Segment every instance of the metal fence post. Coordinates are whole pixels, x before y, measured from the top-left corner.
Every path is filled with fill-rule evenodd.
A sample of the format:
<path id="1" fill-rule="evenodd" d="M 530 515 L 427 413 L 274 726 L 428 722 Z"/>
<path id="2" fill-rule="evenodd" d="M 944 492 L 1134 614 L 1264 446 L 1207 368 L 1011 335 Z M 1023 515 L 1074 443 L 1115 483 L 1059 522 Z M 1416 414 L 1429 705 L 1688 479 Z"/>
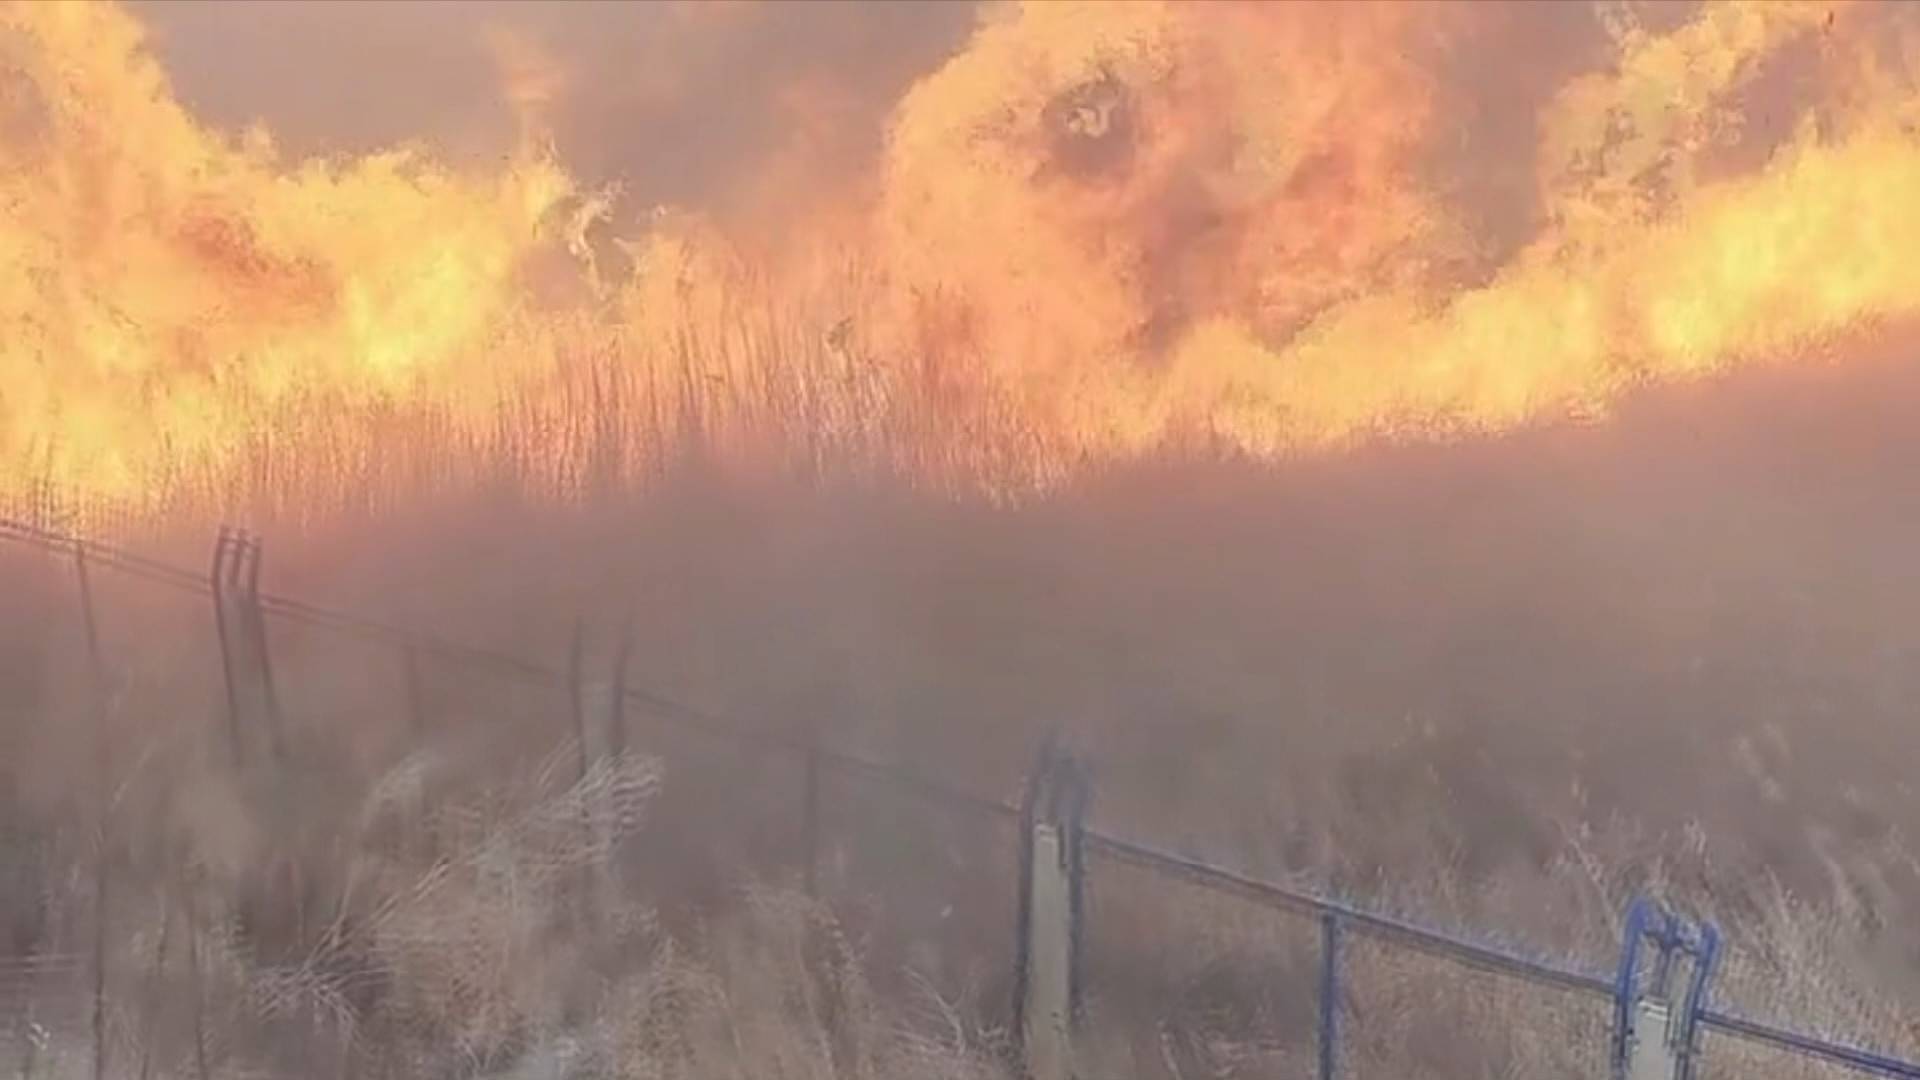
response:
<path id="1" fill-rule="evenodd" d="M 103 719 L 106 711 L 106 687 L 105 668 L 100 645 L 92 586 L 84 541 L 74 546 L 76 580 L 93 691 L 96 722 Z"/>
<path id="2" fill-rule="evenodd" d="M 286 750 L 279 703 L 266 631 L 264 613 L 259 596 L 259 581 L 263 559 L 263 545 L 260 538 L 243 532 L 241 536 L 242 550 L 246 560 L 244 577 L 241 582 L 244 618 L 250 641 L 253 663 L 261 697 L 261 704 L 272 751 L 276 759 L 284 760 Z"/>
<path id="3" fill-rule="evenodd" d="M 90 1017 L 92 1044 L 92 1080 L 101 1080 L 109 1075 L 109 1057 L 110 1045 L 106 1032 L 107 1010 L 107 925 L 110 915 L 110 892 L 105 822 L 102 822 L 96 841 L 94 872 L 95 909 L 93 915 L 91 1013 Z"/>
<path id="4" fill-rule="evenodd" d="M 223 526 L 218 534 L 209 579 L 214 604 L 228 711 L 228 735 L 236 764 L 244 760 L 245 730 L 251 714 L 257 711 L 275 758 L 285 758 L 280 709 L 259 589 L 262 554 L 262 541 L 242 530 Z"/>
<path id="5" fill-rule="evenodd" d="M 417 741 L 423 738 L 428 727 L 424 692 L 419 667 L 418 649 L 411 644 L 403 647 L 403 669 L 410 735 Z"/>
<path id="6" fill-rule="evenodd" d="M 1334 1080 L 1337 1073 L 1339 990 L 1338 977 L 1341 928 L 1338 914 L 1328 910 L 1321 916 L 1321 965 L 1319 991 L 1318 1072 L 1319 1080 Z"/>
<path id="7" fill-rule="evenodd" d="M 802 824 L 804 832 L 804 851 L 803 883 L 806 895 L 813 899 L 818 899 L 818 872 L 820 837 L 820 787 L 821 783 L 819 725 L 816 717 L 809 712 L 805 722 L 806 745 L 804 762 Z"/>
<path id="8" fill-rule="evenodd" d="M 230 528 L 222 526 L 219 531 L 209 572 L 227 706 L 228 730 L 231 753 L 237 765 L 244 760 L 240 698 L 233 646 L 235 632 L 229 620 L 230 594 L 230 569 L 234 556 L 235 538 Z"/>
<path id="9" fill-rule="evenodd" d="M 1049 739 L 1029 780 L 1021 811 L 1021 851 L 1019 912 L 1014 995 L 1013 1035 L 1026 1075 L 1033 1080 L 1069 1080 L 1074 1075 L 1071 1040 L 1081 1001 L 1080 958 L 1084 901 L 1083 824 L 1090 791 L 1084 770 L 1072 758 L 1057 751 Z"/>
<path id="10" fill-rule="evenodd" d="M 145 979 L 140 1006 L 139 1066 L 138 1073 L 139 1080 L 151 1080 L 153 1060 L 158 992 L 166 967 L 173 919 L 171 909 L 172 889 L 164 884 L 160 892 L 159 935 L 152 962 Z"/>
<path id="11" fill-rule="evenodd" d="M 1629 909 L 1616 979 L 1611 1061 L 1614 1080 L 1691 1080 L 1698 1053 L 1698 1032 L 1719 950 L 1719 933 L 1711 923 L 1691 923 L 1645 899 L 1636 899 Z M 1688 970 L 1683 989 L 1676 982 L 1683 966 Z M 1642 960 L 1650 949 L 1653 963 L 1649 969 Z"/>
<path id="12" fill-rule="evenodd" d="M 633 621 L 630 613 L 620 624 L 610 680 L 605 685 L 607 700 L 600 751 L 603 760 L 619 768 L 627 749 L 627 711 L 628 671 L 632 649 Z M 598 911 L 610 912 L 618 909 L 623 897 L 617 856 L 620 827 L 616 808 L 610 793 L 592 802 L 598 870 L 596 879 L 602 895 L 597 906 Z"/>
<path id="13" fill-rule="evenodd" d="M 582 800 L 580 808 L 583 849 L 589 854 L 575 872 L 575 909 L 582 922 L 592 930 L 597 922 L 593 893 L 594 872 L 591 855 L 596 839 L 594 807 L 587 795 L 586 786 L 591 774 L 592 760 L 586 725 L 586 688 L 584 682 L 584 660 L 586 625 L 583 617 L 576 617 L 570 641 L 567 668 L 567 687 L 569 711 L 577 747 L 577 781 Z"/>
<path id="14" fill-rule="evenodd" d="M 96 797 L 99 815 L 95 840 L 93 935 L 91 1023 L 92 1047 L 92 1077 L 101 1080 L 108 1070 L 108 1047 L 105 1030 L 106 1010 L 106 943 L 110 893 L 107 842 L 111 809 L 109 755 L 110 742 L 106 728 L 108 708 L 105 669 L 100 647 L 93 595 L 84 541 L 74 546 L 76 581 L 81 606 L 92 693 Z"/>
<path id="15" fill-rule="evenodd" d="M 625 754 L 628 740 L 627 731 L 626 702 L 629 669 L 633 639 L 633 615 L 629 613 L 621 624 L 614 663 L 607 721 L 608 729 L 605 739 L 608 755 L 617 758 Z"/>
<path id="16" fill-rule="evenodd" d="M 192 1010 L 193 1048 L 196 1080 L 208 1080 L 211 1074 L 208 1060 L 205 1018 L 206 1004 L 201 967 L 199 921 L 195 908 L 196 897 L 192 881 L 184 883 L 184 917 L 186 921 L 187 942 L 186 946 Z"/>
<path id="17" fill-rule="evenodd" d="M 577 778 L 582 784 L 587 780 L 591 766 L 591 755 L 586 726 L 586 709 L 584 677 L 585 620 L 576 616 L 570 640 L 566 673 L 569 715 L 577 747 Z"/>

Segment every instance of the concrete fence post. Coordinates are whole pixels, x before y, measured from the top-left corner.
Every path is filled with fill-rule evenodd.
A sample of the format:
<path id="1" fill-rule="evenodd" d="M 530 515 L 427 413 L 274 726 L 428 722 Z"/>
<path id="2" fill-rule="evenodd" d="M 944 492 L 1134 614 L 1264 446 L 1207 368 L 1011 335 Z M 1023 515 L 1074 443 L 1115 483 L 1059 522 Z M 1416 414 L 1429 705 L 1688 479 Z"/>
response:
<path id="1" fill-rule="evenodd" d="M 1085 774 L 1075 760 L 1057 751 L 1049 741 L 1028 781 L 1021 817 L 1020 895 L 1014 997 L 1014 1039 L 1029 1080 L 1070 1080 L 1075 1075 L 1072 1048 L 1073 1031 L 1080 1004 L 1080 948 L 1083 901 L 1082 822 L 1090 793 Z"/>

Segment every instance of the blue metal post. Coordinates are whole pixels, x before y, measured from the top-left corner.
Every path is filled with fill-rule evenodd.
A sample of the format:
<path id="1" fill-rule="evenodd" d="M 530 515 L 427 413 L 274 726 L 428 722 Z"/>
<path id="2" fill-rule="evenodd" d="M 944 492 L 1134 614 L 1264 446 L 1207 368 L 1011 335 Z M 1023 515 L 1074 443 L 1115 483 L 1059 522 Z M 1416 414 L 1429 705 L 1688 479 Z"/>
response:
<path id="1" fill-rule="evenodd" d="M 1338 980 L 1340 930 L 1339 916 L 1334 912 L 1329 911 L 1322 914 L 1322 949 L 1319 994 L 1320 1007 L 1318 1045 L 1320 1080 L 1334 1080 L 1337 1069 L 1339 991 Z"/>
<path id="2" fill-rule="evenodd" d="M 1706 1007 L 1709 988 L 1719 956 L 1721 935 L 1712 923 L 1703 921 L 1696 924 L 1693 940 L 1689 943 L 1693 960 L 1693 971 L 1682 1005 L 1682 1025 L 1680 1030 L 1681 1080 L 1693 1080 L 1699 1049 L 1699 1030 Z"/>
<path id="3" fill-rule="evenodd" d="M 1650 1066 L 1672 1080 L 1692 1080 L 1697 1057 L 1698 1035 L 1720 949 L 1719 931 L 1709 922 L 1690 922 L 1645 898 L 1638 898 L 1629 909 L 1615 987 L 1615 1015 L 1611 1057 L 1612 1073 L 1617 1080 L 1646 1075 Z M 1642 1060 L 1635 1046 L 1647 1040 L 1659 1040 L 1660 1047 L 1654 1058 Z M 1684 959 L 1688 966 L 1686 986 L 1675 988 L 1676 971 Z M 1641 964 L 1642 950 L 1650 947 L 1654 955 L 1650 969 Z"/>
<path id="4" fill-rule="evenodd" d="M 1612 1076 L 1617 1080 L 1623 1080 L 1627 1071 L 1633 1021 L 1633 1009 L 1638 992 L 1640 951 L 1651 920 L 1656 915 L 1651 904 L 1646 898 L 1636 898 L 1630 906 L 1624 930 L 1621 955 L 1614 988 L 1614 1019 L 1611 1043 L 1610 1061 Z"/>

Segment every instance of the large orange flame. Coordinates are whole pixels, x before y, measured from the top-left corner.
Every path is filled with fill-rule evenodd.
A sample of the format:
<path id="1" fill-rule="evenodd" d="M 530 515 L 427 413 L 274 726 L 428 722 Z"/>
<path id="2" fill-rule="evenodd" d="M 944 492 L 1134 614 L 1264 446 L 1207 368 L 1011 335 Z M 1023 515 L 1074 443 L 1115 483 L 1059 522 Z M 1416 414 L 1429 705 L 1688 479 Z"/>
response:
<path id="1" fill-rule="evenodd" d="M 439 390 L 470 375 L 467 362 L 500 314 L 516 305 L 515 275 L 546 214 L 568 191 L 564 174 L 549 162 L 526 156 L 495 177 L 453 177 L 419 153 L 398 151 L 347 163 L 284 164 L 262 131 L 231 141 L 201 127 L 174 102 L 135 22 L 117 9 L 89 4 L 19 4 L 0 15 L 10 79 L 0 158 L 0 371 L 0 485 L 46 481 L 110 499 L 148 496 L 182 470 L 221 469 L 290 404 L 310 399 L 341 408 Z"/>
<path id="2" fill-rule="evenodd" d="M 738 460 L 874 465 L 934 483 L 1017 491 L 1074 467 L 1200 435 L 1268 456 L 1314 452 L 1369 439 L 1500 430 L 1536 420 L 1599 414 L 1631 388 L 1763 362 L 1806 361 L 1920 311 L 1920 37 L 1911 11 L 1891 4 L 1706 4 L 1676 26 L 1649 31 L 1622 5 L 1603 6 L 1607 58 L 1533 105 L 1535 138 L 1501 166 L 1531 174 L 1517 240 L 1484 240 L 1489 210 L 1446 180 L 1475 117 L 1462 103 L 1459 51 L 1507 11 L 1466 6 L 1047 2 L 991 11 L 967 47 L 898 102 L 872 186 L 799 194 L 777 229 L 761 214 L 750 232 L 685 211 L 633 216 L 613 191 L 584 191 L 543 146 L 541 114 L 568 85 L 554 57 L 499 36 L 504 94 L 523 114 L 522 148 L 497 170 L 457 171 L 417 147 L 349 160 L 287 161 L 264 131 L 235 136 L 201 125 L 176 102 L 133 17 L 107 4 L 17 3 L 0 14 L 0 498 L 157 508 L 173 500 L 392 498 L 509 466 L 553 492 L 624 482 L 691 441 Z"/>

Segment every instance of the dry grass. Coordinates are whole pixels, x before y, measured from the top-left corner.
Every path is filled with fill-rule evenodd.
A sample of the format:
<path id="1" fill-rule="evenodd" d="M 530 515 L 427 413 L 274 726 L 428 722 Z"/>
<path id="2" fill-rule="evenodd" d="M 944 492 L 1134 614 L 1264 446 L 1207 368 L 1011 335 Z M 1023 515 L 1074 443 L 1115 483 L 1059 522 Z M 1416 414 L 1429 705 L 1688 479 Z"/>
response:
<path id="1" fill-rule="evenodd" d="M 281 836 L 217 865 L 198 847 L 151 866 L 130 857 L 115 861 L 109 938 L 108 1075 L 628 1077 L 734 1076 L 974 1077 L 994 1071 L 967 1024 L 931 990 L 907 1012 L 884 1006 L 864 979 L 860 957 L 827 908 L 781 888 L 741 885 L 738 902 L 671 933 L 651 907 L 628 850 L 644 823 L 661 774 L 647 758 L 602 759 L 570 784 L 578 749 L 569 745 L 515 773 L 496 777 L 482 797 L 432 797 L 434 764 L 418 755 L 406 758 L 354 800 L 306 801 L 302 814 L 339 830 L 328 836 Z M 55 963 L 46 943 L 87 934 L 93 912 L 67 911 L 71 923 L 44 928 L 0 970 L 0 986 L 34 1008 L 4 1042 L 9 1075 L 58 1077 L 90 1075 L 85 962 Z M 9 843 L 11 880 L 39 874 L 25 889 L 81 895 L 56 866 L 25 860 L 32 844 L 18 836 Z M 211 813 L 259 817 L 260 806 L 228 804 Z M 232 845 L 232 836 L 201 835 L 193 845 Z M 232 800 L 231 794 L 200 791 L 180 799 Z"/>
<path id="2" fill-rule="evenodd" d="M 729 318 L 698 310 L 668 312 L 645 332 L 601 319 L 557 320 L 522 340 L 511 333 L 477 347 L 467 379 L 370 401 L 356 388 L 284 392 L 279 398 L 225 402 L 252 437 L 216 456 L 147 462 L 136 497 L 63 490 L 40 461 L 0 461 L 0 512 L 95 535 L 145 532 L 155 521 L 177 523 L 226 513 L 291 531 L 336 528 L 344 521 L 382 520 L 428 499 L 487 492 L 575 508 L 681 481 L 689 471 L 720 469 L 735 477 L 881 482 L 972 498 L 1000 498 L 1031 492 L 1066 474 L 1085 452 L 1075 433 L 1045 431 L 975 369 L 980 361 L 929 337 L 911 364 L 889 355 L 850 312 L 863 294 L 855 283 L 801 299 L 775 296 L 760 281 L 727 278 Z"/>
<path id="3" fill-rule="evenodd" d="M 1040 497 L 1001 505 L 928 480 L 1046 461 L 1014 426 L 970 443 L 991 406 L 946 409 L 935 385 L 856 408 L 807 401 L 813 374 L 676 383 L 638 372 L 691 369 L 582 354 L 575 403 L 552 417 L 521 401 L 483 445 L 461 442 L 418 415 L 327 419 L 250 453 L 247 480 L 183 478 L 180 498 L 246 508 L 272 537 L 271 584 L 558 663 L 574 617 L 635 618 L 637 682 L 785 732 L 815 720 L 834 741 L 992 795 L 1011 795 L 1041 727 L 1058 724 L 1096 760 L 1103 827 L 1604 969 L 1626 895 L 1647 888 L 1721 920 L 1732 933 L 1721 999 L 1751 1013 L 1916 1054 L 1914 794 L 1901 763 L 1913 760 L 1912 516 L 1898 502 L 1912 450 L 1848 441 L 1861 405 L 1920 399 L 1910 379 L 1840 390 L 1823 413 L 1791 385 L 1629 416 L 1605 431 L 1525 433 L 1488 446 L 1380 451 L 1277 470 L 1192 451 L 1086 473 Z M 974 1076 L 1000 1071 L 1012 869 L 1007 838 L 843 786 L 829 795 L 820 904 L 795 896 L 797 778 L 791 767 L 636 719 L 631 745 L 653 756 L 578 772 L 563 699 L 451 666 L 427 669 L 422 730 L 407 715 L 400 657 L 287 626 L 274 629 L 291 731 L 288 765 L 229 763 L 205 606 L 101 581 L 111 687 L 102 770 L 64 567 L 0 553 L 9 611 L 0 646 L 0 999 L 9 1006 L 0 1071 L 87 1076 L 94 867 L 109 868 L 106 1036 L 115 1077 L 276 1076 Z M 1298 1073 L 1309 1059 L 1313 928 L 1097 865 L 1090 932 L 1089 1075 L 1195 1077 Z M 1596 1075 L 1601 1017 L 1529 991 L 1355 944 L 1348 1048 L 1358 1072 L 1400 1076 Z M 1715 1076 L 1816 1076 L 1715 1043 Z"/>

